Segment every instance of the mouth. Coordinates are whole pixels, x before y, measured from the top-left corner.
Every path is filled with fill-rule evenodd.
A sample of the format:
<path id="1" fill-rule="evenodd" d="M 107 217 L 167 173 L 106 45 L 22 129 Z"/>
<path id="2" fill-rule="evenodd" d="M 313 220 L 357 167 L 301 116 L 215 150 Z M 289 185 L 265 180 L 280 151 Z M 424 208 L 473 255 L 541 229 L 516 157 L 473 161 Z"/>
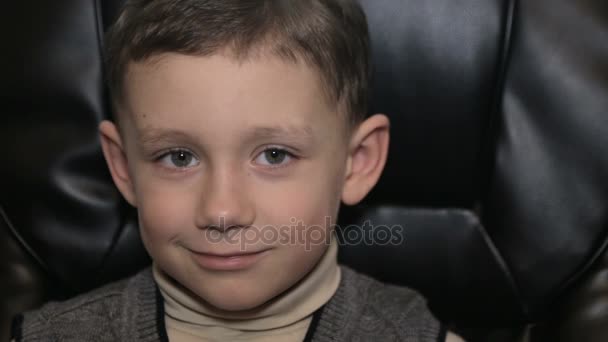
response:
<path id="1" fill-rule="evenodd" d="M 243 270 L 251 267 L 268 254 L 270 249 L 252 252 L 243 252 L 209 253 L 191 251 L 192 257 L 199 267 L 207 270 L 216 271 L 232 271 Z"/>

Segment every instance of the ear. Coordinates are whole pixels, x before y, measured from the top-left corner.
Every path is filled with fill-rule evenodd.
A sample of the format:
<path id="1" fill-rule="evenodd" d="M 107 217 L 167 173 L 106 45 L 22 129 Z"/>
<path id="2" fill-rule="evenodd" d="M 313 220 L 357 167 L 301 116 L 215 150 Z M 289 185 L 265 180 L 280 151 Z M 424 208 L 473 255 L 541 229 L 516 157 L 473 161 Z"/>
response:
<path id="1" fill-rule="evenodd" d="M 379 114 L 375 114 L 367 119 L 358 126 L 351 136 L 349 153 L 346 170 L 346 176 L 342 196 L 342 201 L 348 205 L 354 205 L 360 202 L 376 184 L 385 166 L 388 152 L 389 140 L 389 120 L 385 115 Z"/>
<path id="2" fill-rule="evenodd" d="M 126 200 L 132 205 L 136 207 L 136 199 L 132 179 L 129 172 L 128 163 L 125 152 L 124 146 L 117 128 L 115 124 L 109 121 L 105 120 L 99 124 L 99 131 L 103 153 L 109 168 L 111 175 L 116 186 Z"/>

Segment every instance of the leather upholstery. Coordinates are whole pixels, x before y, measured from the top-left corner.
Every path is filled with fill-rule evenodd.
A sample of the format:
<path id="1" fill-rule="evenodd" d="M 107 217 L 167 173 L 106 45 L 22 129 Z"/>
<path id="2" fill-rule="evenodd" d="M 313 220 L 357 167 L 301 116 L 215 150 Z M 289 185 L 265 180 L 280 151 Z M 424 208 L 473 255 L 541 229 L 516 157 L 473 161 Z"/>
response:
<path id="1" fill-rule="evenodd" d="M 525 324 L 536 323 L 530 334 L 531 340 L 603 341 L 608 334 L 608 283 L 605 251 L 608 233 L 608 43 L 608 4 L 603 0 L 424 0 L 362 0 L 369 19 L 376 75 L 370 112 L 387 112 L 392 122 L 390 159 L 379 185 L 358 208 L 343 208 L 340 224 L 346 233 L 348 224 L 398 225 L 404 228 L 405 240 L 400 246 L 343 245 L 341 261 L 384 280 L 417 288 L 427 296 L 435 313 L 471 340 L 498 340 L 497 336 L 515 336 Z M 122 0 L 54 1 L 28 0 L 3 3 L 0 37 L 5 44 L 0 59 L 0 142 L 4 152 L 0 178 L 0 339 L 5 339 L 9 316 L 53 298 L 65 298 L 134 272 L 150 262 L 138 238 L 136 215 L 115 190 L 102 157 L 96 131 L 98 121 L 112 116 L 102 78 L 101 36 L 118 12 Z"/>

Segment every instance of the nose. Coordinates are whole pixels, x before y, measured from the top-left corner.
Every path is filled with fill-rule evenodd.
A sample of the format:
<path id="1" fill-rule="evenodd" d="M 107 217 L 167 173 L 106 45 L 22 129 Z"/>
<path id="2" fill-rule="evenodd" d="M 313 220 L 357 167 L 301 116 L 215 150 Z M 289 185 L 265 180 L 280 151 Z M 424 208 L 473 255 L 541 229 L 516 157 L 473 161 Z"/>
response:
<path id="1" fill-rule="evenodd" d="M 255 219 L 255 210 L 253 202 L 250 199 L 246 184 L 242 179 L 238 172 L 227 170 L 222 171 L 218 170 L 209 174 L 205 181 L 199 201 L 196 223 L 197 227 L 204 229 L 215 229 L 223 232 L 231 228 L 235 228 L 239 227 L 243 228 L 251 226 Z"/>

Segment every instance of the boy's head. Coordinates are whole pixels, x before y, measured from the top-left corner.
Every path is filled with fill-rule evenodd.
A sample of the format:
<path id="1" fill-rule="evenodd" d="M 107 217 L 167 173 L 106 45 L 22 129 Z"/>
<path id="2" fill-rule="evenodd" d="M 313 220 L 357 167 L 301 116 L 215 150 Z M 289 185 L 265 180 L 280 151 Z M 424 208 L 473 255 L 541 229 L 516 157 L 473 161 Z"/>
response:
<path id="1" fill-rule="evenodd" d="M 369 78 L 368 39 L 365 17 L 355 1 L 339 0 L 312 1 L 296 0 L 158 0 L 130 1 L 108 36 L 107 51 L 109 82 L 119 127 L 106 120 L 100 126 L 103 150 L 115 183 L 128 202 L 137 207 L 143 241 L 151 256 L 161 269 L 189 290 L 216 307 L 226 310 L 243 310 L 257 307 L 292 286 L 312 269 L 326 249 L 341 202 L 352 204 L 359 202 L 376 183 L 385 164 L 388 145 L 388 119 L 380 114 L 365 119 Z"/>
<path id="2" fill-rule="evenodd" d="M 110 87 L 114 103 L 119 106 L 127 100 L 124 84 L 130 63 L 149 60 L 167 53 L 175 53 L 193 56 L 207 56 L 222 54 L 242 63 L 259 58 L 274 57 L 289 63 L 303 63 L 315 70 L 323 88 L 324 99 L 330 103 L 343 105 L 341 110 L 353 125 L 362 120 L 367 110 L 368 90 L 370 73 L 368 32 L 365 16 L 357 2 L 348 0 L 320 1 L 280 0 L 236 0 L 214 1 L 188 0 L 132 0 L 127 2 L 121 15 L 108 34 L 106 40 L 106 57 Z"/>

